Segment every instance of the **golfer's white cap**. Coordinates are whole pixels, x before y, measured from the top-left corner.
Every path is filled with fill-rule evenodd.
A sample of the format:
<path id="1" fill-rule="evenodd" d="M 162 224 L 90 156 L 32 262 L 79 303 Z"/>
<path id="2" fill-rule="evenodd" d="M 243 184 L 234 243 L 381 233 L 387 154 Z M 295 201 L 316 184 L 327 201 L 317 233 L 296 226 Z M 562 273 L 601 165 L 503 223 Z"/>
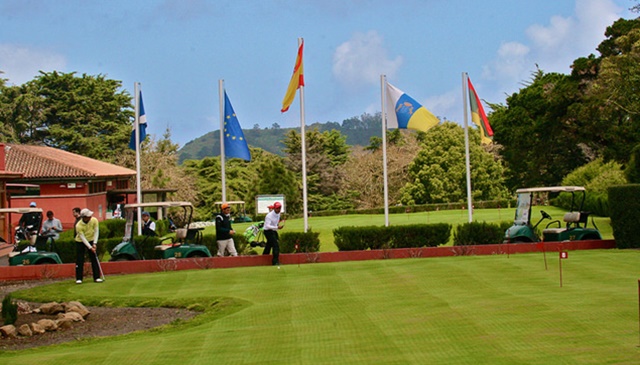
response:
<path id="1" fill-rule="evenodd" d="M 81 210 L 80 215 L 82 217 L 92 217 L 93 213 L 92 211 L 86 208 L 85 208 Z"/>

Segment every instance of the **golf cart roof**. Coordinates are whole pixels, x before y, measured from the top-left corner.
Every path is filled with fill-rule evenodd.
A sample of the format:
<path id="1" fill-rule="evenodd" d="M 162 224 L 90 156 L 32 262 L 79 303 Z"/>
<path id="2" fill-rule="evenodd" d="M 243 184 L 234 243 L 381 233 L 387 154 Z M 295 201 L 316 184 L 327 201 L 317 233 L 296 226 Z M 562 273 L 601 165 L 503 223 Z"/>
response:
<path id="1" fill-rule="evenodd" d="M 515 193 L 521 194 L 519 193 L 524 193 L 547 192 L 566 192 L 585 191 L 585 188 L 580 186 L 556 186 L 552 187 L 543 187 L 529 188 L 525 188 L 517 189 Z"/>
<path id="2" fill-rule="evenodd" d="M 229 205 L 241 204 L 245 204 L 245 201 L 228 201 L 224 202 L 220 201 L 218 201 L 213 204 L 218 205 L 220 205 L 224 203 L 231 204 Z"/>
<path id="3" fill-rule="evenodd" d="M 166 208 L 177 207 L 192 207 L 192 204 L 189 202 L 184 202 L 180 201 L 178 202 L 154 202 L 138 203 L 128 204 L 124 205 L 124 209 L 149 208 L 150 207 Z"/>
<path id="4" fill-rule="evenodd" d="M 43 212 L 42 208 L 33 208 L 29 207 L 31 208 L 0 208 L 0 213 L 12 213 L 21 214 L 32 213 L 36 212 L 37 213 L 41 213 Z"/>

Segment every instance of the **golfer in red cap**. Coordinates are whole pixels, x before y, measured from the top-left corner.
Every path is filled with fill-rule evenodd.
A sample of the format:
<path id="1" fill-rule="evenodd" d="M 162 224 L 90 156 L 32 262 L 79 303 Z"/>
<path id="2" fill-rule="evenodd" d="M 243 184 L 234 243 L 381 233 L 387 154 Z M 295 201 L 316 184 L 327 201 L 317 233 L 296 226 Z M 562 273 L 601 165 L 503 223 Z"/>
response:
<path id="1" fill-rule="evenodd" d="M 271 253 L 271 249 L 273 249 L 272 265 L 279 266 L 279 241 L 278 230 L 284 228 L 279 224 L 280 220 L 280 214 L 282 207 L 281 202 L 275 202 L 273 205 L 273 210 L 266 215 L 263 227 L 263 231 L 266 238 L 266 244 L 262 255 L 267 255 Z"/>
<path id="2" fill-rule="evenodd" d="M 217 256 L 224 256 L 227 250 L 231 256 L 238 256 L 232 237 L 236 232 L 232 229 L 230 215 L 231 210 L 229 203 L 223 203 L 221 207 L 221 212 L 215 217 L 216 229 L 216 237 L 218 248 Z"/>

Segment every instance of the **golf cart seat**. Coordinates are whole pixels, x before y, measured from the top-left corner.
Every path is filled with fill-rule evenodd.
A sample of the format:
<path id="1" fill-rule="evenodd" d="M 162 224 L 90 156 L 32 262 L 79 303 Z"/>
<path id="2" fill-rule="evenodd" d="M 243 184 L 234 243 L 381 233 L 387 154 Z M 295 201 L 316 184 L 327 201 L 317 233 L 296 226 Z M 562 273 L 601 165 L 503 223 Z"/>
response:
<path id="1" fill-rule="evenodd" d="M 590 212 L 568 212 L 570 213 L 566 213 L 563 220 L 567 223 L 567 229 L 571 228 L 572 226 L 577 227 L 581 227 L 581 223 L 582 224 L 586 227 L 586 226 L 588 222 L 588 216 L 592 213 Z"/>
<path id="2" fill-rule="evenodd" d="M 571 223 L 576 223 L 580 222 L 580 218 L 581 213 L 579 212 L 569 212 L 565 214 L 563 218 L 563 221 L 570 224 Z"/>
<path id="3" fill-rule="evenodd" d="M 187 229 L 185 228 L 180 228 L 175 230 L 175 241 L 181 241 L 185 239 L 187 235 Z"/>

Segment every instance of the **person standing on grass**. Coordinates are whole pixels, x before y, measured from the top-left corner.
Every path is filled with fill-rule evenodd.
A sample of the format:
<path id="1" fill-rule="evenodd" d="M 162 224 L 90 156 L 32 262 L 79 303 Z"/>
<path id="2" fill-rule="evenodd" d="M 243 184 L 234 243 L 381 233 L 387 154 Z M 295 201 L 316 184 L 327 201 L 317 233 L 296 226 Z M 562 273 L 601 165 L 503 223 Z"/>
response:
<path id="1" fill-rule="evenodd" d="M 93 217 L 93 212 L 86 208 L 80 211 L 80 218 L 75 228 L 77 233 L 75 238 L 77 255 L 76 258 L 76 284 L 82 284 L 85 254 L 87 251 L 90 257 L 94 282 L 101 283 L 104 281 L 100 277 L 100 270 L 96 252 L 99 235 L 99 223 L 97 218 Z"/>
<path id="2" fill-rule="evenodd" d="M 273 209 L 266 215 L 263 227 L 263 231 L 267 241 L 262 255 L 267 255 L 271 253 L 271 249 L 273 249 L 272 265 L 276 266 L 280 266 L 279 257 L 279 238 L 278 231 L 284 227 L 279 225 L 280 219 L 280 214 L 282 206 L 280 202 L 275 202 L 273 205 Z"/>
<path id="3" fill-rule="evenodd" d="M 218 248 L 217 256 L 225 256 L 225 250 L 227 250 L 231 256 L 238 256 L 232 237 L 235 233 L 231 225 L 230 213 L 231 209 L 229 203 L 223 203 L 221 207 L 222 212 L 218 214 L 215 219 L 216 229 L 216 237 Z"/>

